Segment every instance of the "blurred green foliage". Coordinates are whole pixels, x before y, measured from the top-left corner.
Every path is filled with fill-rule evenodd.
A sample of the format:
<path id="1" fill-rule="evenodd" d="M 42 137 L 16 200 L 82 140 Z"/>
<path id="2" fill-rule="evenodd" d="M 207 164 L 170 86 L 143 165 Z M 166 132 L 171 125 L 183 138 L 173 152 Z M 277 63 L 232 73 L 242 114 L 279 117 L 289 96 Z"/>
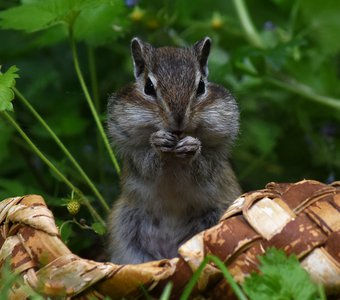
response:
<path id="1" fill-rule="evenodd" d="M 269 181 L 292 182 L 307 178 L 328 182 L 339 179 L 340 169 L 340 81 L 340 43 L 338 38 L 340 1 L 301 0 L 229 1 L 222 0 L 202 1 L 165 0 L 161 1 L 143 0 L 138 1 L 128 0 L 1 0 L 0 5 L 0 64 L 4 73 L 14 64 L 20 69 L 16 87 L 42 116 L 76 158 L 110 205 L 119 193 L 119 179 L 104 148 L 74 69 L 69 39 L 73 36 L 77 43 L 81 67 L 101 120 L 105 121 L 106 99 L 110 93 L 133 80 L 129 44 L 132 37 L 138 36 L 157 46 L 172 45 L 187 46 L 207 35 L 213 38 L 213 47 L 209 62 L 210 80 L 222 84 L 233 92 L 239 104 L 241 113 L 241 132 L 233 152 L 233 163 L 244 190 L 260 189 Z M 31 193 L 43 194 L 60 223 L 73 218 L 65 206 L 72 191 L 54 175 L 0 114 L 0 199 L 16 195 Z M 90 200 L 102 216 L 106 214 L 87 185 L 44 129 L 21 102 L 16 99 L 9 103 L 14 105 L 14 118 L 42 151 Z M 73 231 L 67 231 L 69 244 L 75 252 L 89 245 L 88 232 L 82 233 L 90 224 L 88 212 L 81 207 L 74 223 L 67 223 L 65 229 L 76 224 Z M 103 230 L 95 223 L 96 232 Z"/>

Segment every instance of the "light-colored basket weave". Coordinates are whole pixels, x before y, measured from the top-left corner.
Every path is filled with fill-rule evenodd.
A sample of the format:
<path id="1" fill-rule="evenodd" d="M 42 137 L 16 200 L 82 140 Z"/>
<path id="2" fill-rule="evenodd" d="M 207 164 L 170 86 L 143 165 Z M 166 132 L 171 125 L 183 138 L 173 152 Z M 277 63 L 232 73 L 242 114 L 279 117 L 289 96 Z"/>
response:
<path id="1" fill-rule="evenodd" d="M 179 248 L 179 257 L 137 265 L 117 265 L 110 263 L 102 263 L 84 259 L 73 254 L 61 240 L 51 212 L 41 196 L 33 195 L 6 199 L 0 202 L 0 267 L 3 267 L 5 260 L 10 258 L 13 270 L 24 278 L 24 284 L 13 286 L 9 299 L 25 299 L 31 288 L 42 295 L 52 297 L 63 297 L 75 299 L 103 299 L 104 295 L 116 299 L 135 299 L 143 297 L 142 284 L 151 296 L 158 298 L 168 281 L 173 282 L 172 298 L 177 299 L 193 273 L 207 254 L 214 254 L 224 261 L 236 281 L 242 282 L 247 275 L 258 270 L 258 255 L 262 255 L 270 246 L 282 249 L 288 254 L 296 254 L 302 265 L 310 274 L 313 280 L 323 283 L 328 293 L 340 294 L 340 182 L 326 185 L 316 181 L 305 180 L 294 184 L 268 184 L 265 189 L 247 193 L 238 198 L 221 219 L 218 225 L 198 234 Z M 233 292 L 213 263 L 209 263 L 204 270 L 193 292 L 197 297 L 208 299 L 227 299 Z"/>

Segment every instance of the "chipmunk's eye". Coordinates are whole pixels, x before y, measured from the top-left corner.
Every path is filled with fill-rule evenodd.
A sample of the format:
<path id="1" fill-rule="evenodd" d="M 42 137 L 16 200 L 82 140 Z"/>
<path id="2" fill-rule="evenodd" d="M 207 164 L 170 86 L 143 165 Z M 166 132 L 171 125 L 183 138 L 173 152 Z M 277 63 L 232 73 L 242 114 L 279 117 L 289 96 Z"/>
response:
<path id="1" fill-rule="evenodd" d="M 205 84 L 202 78 L 201 78 L 198 85 L 196 93 L 198 97 L 199 96 L 202 95 L 205 91 Z"/>
<path id="2" fill-rule="evenodd" d="M 144 89 L 144 93 L 151 96 L 156 96 L 156 92 L 153 84 L 149 77 L 148 78 L 145 85 Z"/>

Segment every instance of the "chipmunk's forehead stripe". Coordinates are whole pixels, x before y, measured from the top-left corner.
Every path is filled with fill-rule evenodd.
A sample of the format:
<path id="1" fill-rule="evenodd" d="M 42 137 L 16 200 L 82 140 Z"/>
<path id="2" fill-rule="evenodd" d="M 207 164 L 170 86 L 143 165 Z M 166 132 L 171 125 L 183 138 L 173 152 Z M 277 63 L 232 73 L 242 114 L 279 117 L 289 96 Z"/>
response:
<path id="1" fill-rule="evenodd" d="M 151 70 L 158 75 L 161 75 L 167 77 L 172 77 L 176 79 L 189 79 L 193 75 L 191 70 L 195 70 L 198 68 L 198 64 L 188 49 L 181 49 L 168 47 L 156 49 L 154 59 L 152 62 Z"/>

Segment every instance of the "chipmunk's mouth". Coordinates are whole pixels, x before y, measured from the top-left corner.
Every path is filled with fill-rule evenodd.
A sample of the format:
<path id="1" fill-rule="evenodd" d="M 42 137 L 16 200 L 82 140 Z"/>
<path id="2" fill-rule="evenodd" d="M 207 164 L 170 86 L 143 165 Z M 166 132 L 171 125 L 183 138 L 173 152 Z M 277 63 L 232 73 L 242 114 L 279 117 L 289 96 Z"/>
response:
<path id="1" fill-rule="evenodd" d="M 172 131 L 171 133 L 175 135 L 179 138 L 183 137 L 184 133 L 185 132 L 181 131 L 177 130 L 179 131 Z"/>

